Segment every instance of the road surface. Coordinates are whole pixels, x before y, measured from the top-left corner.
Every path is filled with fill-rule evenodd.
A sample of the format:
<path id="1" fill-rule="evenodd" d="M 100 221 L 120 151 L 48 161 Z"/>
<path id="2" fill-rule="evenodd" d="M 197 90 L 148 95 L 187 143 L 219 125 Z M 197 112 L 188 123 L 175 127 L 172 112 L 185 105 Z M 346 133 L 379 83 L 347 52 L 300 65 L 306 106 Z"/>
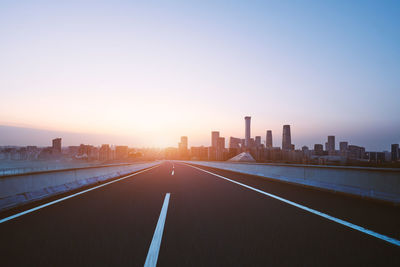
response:
<path id="1" fill-rule="evenodd" d="M 348 265 L 365 266 L 400 266 L 400 246 L 379 237 L 389 237 L 395 242 L 400 240 L 400 208 L 391 205 L 264 179 L 251 176 L 203 167 L 197 168 L 177 162 L 166 161 L 158 166 L 129 177 L 85 191 L 81 190 L 5 213 L 0 215 L 0 266 L 143 266 L 145 262 L 149 266 L 183 266 L 328 266 Z M 344 225 L 342 221 L 371 230 L 373 235 Z M 302 207 L 328 215 L 331 220 L 314 213 Z M 32 212 L 28 210 L 41 205 L 48 205 Z"/>

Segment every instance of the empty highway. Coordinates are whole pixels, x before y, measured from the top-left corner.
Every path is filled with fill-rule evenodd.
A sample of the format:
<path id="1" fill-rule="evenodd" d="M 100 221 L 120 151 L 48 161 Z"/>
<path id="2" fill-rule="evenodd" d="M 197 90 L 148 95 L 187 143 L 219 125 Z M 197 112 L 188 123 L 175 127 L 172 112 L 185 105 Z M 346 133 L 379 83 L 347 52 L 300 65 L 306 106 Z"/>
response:
<path id="1" fill-rule="evenodd" d="M 400 208 L 386 203 L 372 201 L 231 172 L 173 162 L 165 161 L 158 166 L 94 187 L 79 190 L 0 214 L 0 246 L 1 266 L 144 266 L 205 266 L 335 266 L 339 265 L 364 266 L 400 266 Z"/>

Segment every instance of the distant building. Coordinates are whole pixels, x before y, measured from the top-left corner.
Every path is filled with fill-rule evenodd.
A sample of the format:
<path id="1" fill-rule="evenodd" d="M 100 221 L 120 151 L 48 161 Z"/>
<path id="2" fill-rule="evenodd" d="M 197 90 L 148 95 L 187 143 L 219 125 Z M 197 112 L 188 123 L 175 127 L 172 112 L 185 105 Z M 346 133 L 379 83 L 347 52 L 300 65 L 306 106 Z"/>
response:
<path id="1" fill-rule="evenodd" d="M 216 160 L 217 148 L 217 147 L 210 146 L 209 148 L 208 146 L 208 160 L 211 161 L 212 161 Z"/>
<path id="2" fill-rule="evenodd" d="M 266 146 L 267 148 L 271 148 L 273 147 L 272 132 L 271 130 L 267 130 L 266 135 Z"/>
<path id="3" fill-rule="evenodd" d="M 190 153 L 191 159 L 198 160 L 207 160 L 208 158 L 208 148 L 203 146 L 199 146 L 201 147 L 191 147 L 190 149 Z"/>
<path id="4" fill-rule="evenodd" d="M 322 156 L 323 154 L 323 145 L 321 144 L 315 144 L 314 147 L 314 154 L 318 156 Z"/>
<path id="5" fill-rule="evenodd" d="M 53 139 L 52 142 L 52 148 L 53 152 L 57 153 L 61 153 L 61 151 L 62 143 L 61 145 L 62 139 L 60 138 L 55 138 L 57 139 Z"/>
<path id="6" fill-rule="evenodd" d="M 217 131 L 212 131 L 211 134 L 211 146 L 214 148 L 218 147 L 217 146 L 218 140 L 220 133 Z"/>
<path id="7" fill-rule="evenodd" d="M 335 136 L 328 136 L 327 149 L 327 150 L 331 155 L 334 154 L 335 150 Z"/>
<path id="8" fill-rule="evenodd" d="M 229 146 L 230 150 L 232 148 L 239 149 L 241 145 L 241 140 L 240 138 L 230 137 L 229 142 Z"/>
<path id="9" fill-rule="evenodd" d="M 225 144 L 225 138 L 223 137 L 219 137 L 217 145 L 216 156 L 216 160 L 222 161 L 223 159 L 224 161 Z"/>
<path id="10" fill-rule="evenodd" d="M 381 163 L 385 162 L 385 153 L 383 152 L 367 152 L 368 158 L 371 163 Z"/>
<path id="11" fill-rule="evenodd" d="M 303 146 L 302 149 L 303 154 L 303 158 L 308 159 L 310 158 L 311 154 L 309 149 L 308 146 Z"/>
<path id="12" fill-rule="evenodd" d="M 292 148 L 291 138 L 291 134 L 290 125 L 284 125 L 283 127 L 282 144 L 282 150 L 291 150 Z"/>
<path id="13" fill-rule="evenodd" d="M 181 141 L 178 145 L 178 147 L 180 158 L 187 158 L 188 156 L 188 138 L 187 136 L 183 136 L 181 137 Z"/>
<path id="14" fill-rule="evenodd" d="M 339 144 L 340 154 L 341 156 L 346 157 L 347 155 L 348 146 L 348 142 L 340 142 Z"/>
<path id="15" fill-rule="evenodd" d="M 251 129 L 251 118 L 250 116 L 246 116 L 245 119 L 245 144 L 246 148 L 249 148 L 250 147 Z"/>
<path id="16" fill-rule="evenodd" d="M 398 161 L 399 159 L 399 144 L 392 144 L 391 147 L 391 160 L 394 161 Z"/>
<path id="17" fill-rule="evenodd" d="M 348 148 L 348 158 L 351 159 L 363 159 L 365 156 L 365 148 L 363 147 L 358 146 L 354 145 L 349 145 Z"/>
<path id="18" fill-rule="evenodd" d="M 260 147 L 261 145 L 261 136 L 256 136 L 255 139 L 255 145 L 256 147 Z"/>
<path id="19" fill-rule="evenodd" d="M 115 151 L 117 161 L 118 160 L 124 160 L 128 158 L 129 150 L 128 151 L 128 146 L 116 146 Z"/>
<path id="20" fill-rule="evenodd" d="M 186 136 L 182 136 L 181 138 L 181 142 L 179 143 L 179 147 L 186 150 L 188 149 L 188 137 Z"/>
<path id="21" fill-rule="evenodd" d="M 109 145 L 110 144 L 103 144 L 100 149 L 99 152 L 99 160 L 102 161 L 106 161 L 111 160 L 111 149 Z"/>

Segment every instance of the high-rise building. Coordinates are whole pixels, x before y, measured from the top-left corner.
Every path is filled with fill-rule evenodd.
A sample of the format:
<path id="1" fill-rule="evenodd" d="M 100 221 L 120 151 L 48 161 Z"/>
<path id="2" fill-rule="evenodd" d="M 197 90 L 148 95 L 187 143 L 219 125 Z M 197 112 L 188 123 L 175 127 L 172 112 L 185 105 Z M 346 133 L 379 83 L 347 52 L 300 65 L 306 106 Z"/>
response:
<path id="1" fill-rule="evenodd" d="M 245 119 L 245 145 L 248 149 L 250 147 L 251 129 L 251 118 L 250 116 L 246 116 Z"/>
<path id="2" fill-rule="evenodd" d="M 339 146 L 341 153 L 342 151 L 346 151 L 348 148 L 348 142 L 341 142 L 340 141 Z"/>
<path id="3" fill-rule="evenodd" d="M 328 136 L 328 145 L 327 150 L 330 152 L 334 152 L 335 150 L 335 136 Z"/>
<path id="4" fill-rule="evenodd" d="M 212 131 L 211 134 L 211 146 L 214 148 L 218 147 L 217 146 L 219 135 L 220 133 L 217 131 Z"/>
<path id="5" fill-rule="evenodd" d="M 188 137 L 186 136 L 181 136 L 181 140 L 180 145 L 182 148 L 187 150 L 188 148 Z"/>
<path id="6" fill-rule="evenodd" d="M 99 160 L 102 161 L 106 161 L 112 159 L 110 158 L 111 152 L 111 150 L 109 144 L 103 144 L 100 149 L 99 152 Z"/>
<path id="7" fill-rule="evenodd" d="M 363 159 L 365 155 L 365 148 L 363 147 L 358 146 L 354 145 L 349 145 L 348 148 L 348 158 L 353 159 Z"/>
<path id="8" fill-rule="evenodd" d="M 61 146 L 62 139 L 60 138 L 55 138 L 57 139 L 53 139 L 52 142 L 52 148 L 53 152 L 60 153 L 61 153 L 61 149 L 62 145 Z"/>
<path id="9" fill-rule="evenodd" d="M 224 160 L 225 143 L 225 138 L 223 137 L 219 137 L 218 139 L 216 153 L 216 159 L 221 161 Z"/>
<path id="10" fill-rule="evenodd" d="M 181 142 L 178 143 L 178 151 L 180 158 L 186 158 L 188 155 L 188 137 L 186 136 L 181 136 Z"/>
<path id="11" fill-rule="evenodd" d="M 257 147 L 261 146 L 261 136 L 256 136 L 255 139 L 255 144 Z"/>
<path id="12" fill-rule="evenodd" d="M 391 147 L 391 159 L 392 161 L 396 161 L 399 160 L 399 144 L 392 144 Z"/>
<path id="13" fill-rule="evenodd" d="M 341 142 L 339 143 L 340 155 L 345 157 L 346 155 L 347 157 L 348 143 L 349 142 Z"/>
<path id="14" fill-rule="evenodd" d="M 282 145 L 282 150 L 291 150 L 292 148 L 291 140 L 291 136 L 290 125 L 284 125 L 283 128 Z"/>
<path id="15" fill-rule="evenodd" d="M 229 142 L 229 148 L 232 148 L 239 149 L 241 144 L 241 140 L 240 138 L 230 137 Z"/>
<path id="16" fill-rule="evenodd" d="M 319 156 L 323 155 L 323 145 L 321 144 L 315 144 L 314 147 L 314 154 Z"/>
<path id="17" fill-rule="evenodd" d="M 272 132 L 271 130 L 267 130 L 266 135 L 266 146 L 267 148 L 271 148 L 273 147 L 272 136 Z"/>

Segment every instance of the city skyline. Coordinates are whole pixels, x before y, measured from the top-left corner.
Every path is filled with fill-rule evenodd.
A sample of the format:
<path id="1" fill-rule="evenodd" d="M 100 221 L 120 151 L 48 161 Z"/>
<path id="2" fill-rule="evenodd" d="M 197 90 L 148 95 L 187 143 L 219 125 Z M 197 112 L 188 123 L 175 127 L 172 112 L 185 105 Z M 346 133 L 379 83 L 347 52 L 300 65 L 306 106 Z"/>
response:
<path id="1" fill-rule="evenodd" d="M 227 133 L 223 130 L 211 130 L 211 141 L 209 136 L 201 142 L 193 142 L 191 136 L 183 136 L 190 139 L 186 141 L 186 147 L 199 146 L 212 147 L 217 145 L 218 140 L 220 136 L 224 136 L 224 146 L 229 147 L 229 138 L 241 140 L 246 144 L 246 138 L 251 139 L 259 142 L 268 148 L 267 137 L 268 131 L 271 135 L 272 147 L 279 147 L 283 149 L 290 149 L 293 144 L 296 149 L 300 149 L 304 146 L 311 148 L 316 144 L 320 144 L 328 150 L 334 150 L 339 147 L 341 142 L 349 143 L 365 147 L 369 151 L 390 151 L 391 145 L 382 145 L 383 149 L 373 149 L 361 143 L 355 143 L 350 139 L 330 134 L 318 137 L 315 142 L 305 143 L 297 143 L 292 139 L 299 140 L 292 133 L 292 125 L 281 125 L 281 130 L 277 131 L 271 130 L 267 127 L 264 131 L 264 136 L 253 132 L 252 128 L 254 127 L 251 116 L 245 116 L 245 126 L 242 130 L 242 134 L 234 135 Z M 35 145 L 45 147 L 49 146 L 48 139 L 56 138 L 56 136 L 63 136 L 63 146 L 75 146 L 78 144 L 87 144 L 99 146 L 103 144 L 118 145 L 127 145 L 131 147 L 150 147 L 163 149 L 176 146 L 176 136 L 169 146 L 142 146 L 131 143 L 132 137 L 127 135 L 123 137 L 101 134 L 78 133 L 70 132 L 52 131 L 28 128 L 11 127 L 0 125 L 0 131 L 6 135 L 0 136 L 0 146 L 22 146 Z M 285 128 L 288 129 L 288 138 L 285 146 L 283 141 Z M 27 140 L 27 136 L 31 137 L 30 141 L 23 142 L 22 140 Z M 3 138 L 8 135 L 13 137 L 11 139 Z M 24 133 L 26 130 L 29 134 Z M 180 134 L 180 138 L 184 137 Z M 16 140 L 14 142 L 9 140 Z M 398 143 L 397 141 L 392 143 Z"/>
<path id="2" fill-rule="evenodd" d="M 66 133 L 84 133 L 98 139 L 98 143 L 121 143 L 144 147 L 163 147 L 174 146 L 177 136 L 188 135 L 193 145 L 205 144 L 208 140 L 208 132 L 216 128 L 225 136 L 242 136 L 243 132 L 236 119 L 249 113 L 255 119 L 252 132 L 265 138 L 265 128 L 280 133 L 282 124 L 291 124 L 295 133 L 292 138 L 296 146 L 323 143 L 326 135 L 335 135 L 337 139 L 362 145 L 371 150 L 388 150 L 391 143 L 399 143 L 400 133 L 400 118 L 398 114 L 400 67 L 399 3 L 387 1 L 383 4 L 367 0 L 361 4 L 337 1 L 322 4 L 318 1 L 300 2 L 289 5 L 276 1 L 246 5 L 233 1 L 228 4 L 208 2 L 185 4 L 178 1 L 156 5 L 132 2 L 104 2 L 93 5 L 87 2 L 70 2 L 60 5 L 38 1 L 3 1 L 0 16 L 2 41 L 0 45 L 0 88 L 3 101 L 0 107 L 0 125 L 19 126 Z M 67 143 L 80 143 L 79 134 L 75 134 Z M 281 142 L 281 135 L 277 134 L 273 140 L 275 146 Z M 0 138 L 18 143 L 12 135 L 6 136 Z M 18 144 L 31 143 L 28 136 Z"/>

